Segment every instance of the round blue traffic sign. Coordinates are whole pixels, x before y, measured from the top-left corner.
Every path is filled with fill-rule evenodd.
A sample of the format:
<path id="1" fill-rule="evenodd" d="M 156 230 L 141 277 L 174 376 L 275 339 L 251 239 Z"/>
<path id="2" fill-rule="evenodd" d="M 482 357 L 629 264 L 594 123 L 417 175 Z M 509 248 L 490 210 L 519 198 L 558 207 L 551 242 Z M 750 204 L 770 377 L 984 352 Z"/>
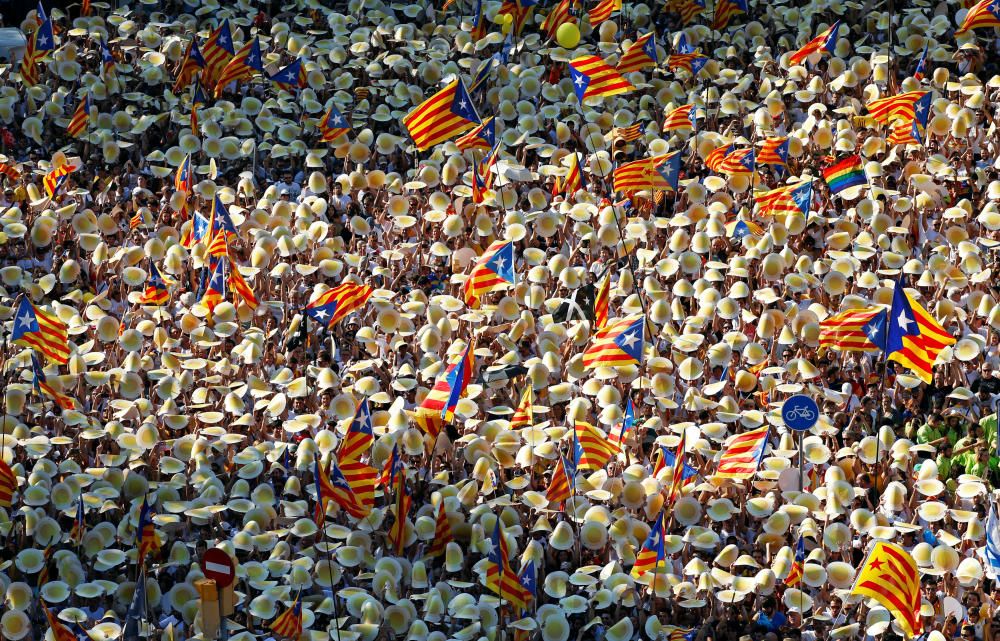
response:
<path id="1" fill-rule="evenodd" d="M 817 422 L 819 415 L 819 408 L 816 402 L 808 396 L 799 394 L 800 395 L 794 395 L 784 401 L 781 410 L 783 420 L 785 424 L 789 429 L 797 431 L 806 431 L 813 427 Z"/>

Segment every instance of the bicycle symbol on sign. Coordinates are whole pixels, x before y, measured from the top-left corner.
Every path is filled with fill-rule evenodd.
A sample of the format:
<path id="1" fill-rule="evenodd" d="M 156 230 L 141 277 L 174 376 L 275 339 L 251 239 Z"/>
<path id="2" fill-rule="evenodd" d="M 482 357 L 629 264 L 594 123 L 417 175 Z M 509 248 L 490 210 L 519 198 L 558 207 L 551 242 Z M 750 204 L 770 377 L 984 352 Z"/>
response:
<path id="1" fill-rule="evenodd" d="M 816 416 L 813 411 L 806 407 L 801 406 L 793 408 L 785 414 L 789 418 L 800 418 L 804 420 L 813 420 Z"/>

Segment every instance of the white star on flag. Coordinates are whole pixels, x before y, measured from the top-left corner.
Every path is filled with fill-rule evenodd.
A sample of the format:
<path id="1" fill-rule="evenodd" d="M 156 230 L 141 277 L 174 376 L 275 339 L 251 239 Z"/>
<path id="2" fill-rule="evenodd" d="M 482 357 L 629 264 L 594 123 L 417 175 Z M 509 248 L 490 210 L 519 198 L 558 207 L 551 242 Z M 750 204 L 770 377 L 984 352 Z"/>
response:
<path id="1" fill-rule="evenodd" d="M 33 323 L 30 313 L 26 309 L 25 313 L 20 316 L 18 320 L 19 324 L 23 327 L 31 327 Z"/>
<path id="2" fill-rule="evenodd" d="M 623 337 L 622 342 L 627 349 L 631 349 L 635 344 L 639 340 L 633 330 L 633 332 L 624 333 Z"/>
<path id="3" fill-rule="evenodd" d="M 315 316 L 320 319 L 324 319 L 329 315 L 327 311 L 326 310 L 322 308 L 315 312 Z"/>
<path id="4" fill-rule="evenodd" d="M 905 312 L 901 312 L 897 319 L 897 323 L 899 327 L 908 333 L 908 325 L 913 322 L 908 318 L 906 317 Z"/>

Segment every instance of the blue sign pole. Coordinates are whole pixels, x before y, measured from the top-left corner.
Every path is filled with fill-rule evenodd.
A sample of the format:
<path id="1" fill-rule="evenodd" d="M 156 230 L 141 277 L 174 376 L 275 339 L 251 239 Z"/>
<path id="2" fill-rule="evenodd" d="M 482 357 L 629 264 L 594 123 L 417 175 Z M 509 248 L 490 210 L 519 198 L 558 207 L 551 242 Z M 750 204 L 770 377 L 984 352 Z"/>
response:
<path id="1" fill-rule="evenodd" d="M 819 407 L 813 399 L 805 395 L 799 394 L 792 396 L 785 400 L 781 408 L 782 418 L 787 428 L 798 432 L 799 482 L 799 492 L 803 491 L 804 485 L 803 481 L 804 471 L 803 434 L 817 424 L 819 413 Z"/>

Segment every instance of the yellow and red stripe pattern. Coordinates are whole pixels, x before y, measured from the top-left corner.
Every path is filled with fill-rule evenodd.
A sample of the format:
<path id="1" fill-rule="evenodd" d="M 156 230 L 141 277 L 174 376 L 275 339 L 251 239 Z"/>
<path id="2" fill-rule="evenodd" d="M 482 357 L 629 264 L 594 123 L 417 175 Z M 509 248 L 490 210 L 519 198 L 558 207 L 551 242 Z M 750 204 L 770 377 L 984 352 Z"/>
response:
<path id="1" fill-rule="evenodd" d="M 89 96 L 84 96 L 74 113 L 66 128 L 67 135 L 74 138 L 78 138 L 86 131 L 90 118 L 90 100 Z"/>
<path id="2" fill-rule="evenodd" d="M 252 40 L 247 42 L 226 65 L 223 69 L 214 88 L 214 93 L 216 97 L 220 96 L 226 85 L 232 82 L 252 78 L 254 72 L 263 72 L 263 67 L 259 41 L 256 37 Z"/>
<path id="3" fill-rule="evenodd" d="M 460 151 L 476 149 L 491 150 L 496 145 L 495 128 L 495 117 L 491 116 L 467 133 L 463 135 L 456 140 L 456 144 Z"/>
<path id="4" fill-rule="evenodd" d="M 397 480 L 397 484 L 395 510 L 395 519 L 388 532 L 388 539 L 392 546 L 396 556 L 402 556 L 405 547 L 406 537 L 406 528 L 407 518 L 412 502 L 412 498 L 407 494 L 406 487 L 406 474 L 399 474 Z"/>
<path id="5" fill-rule="evenodd" d="M 467 305 L 473 308 L 478 307 L 481 297 L 487 293 L 514 283 L 514 266 L 513 243 L 508 241 L 498 240 L 492 243 L 477 261 L 473 267 L 464 285 L 464 298 Z"/>
<path id="6" fill-rule="evenodd" d="M 562 456 L 560 456 L 553 471 L 549 484 L 546 490 L 546 499 L 553 504 L 558 504 L 563 502 L 572 496 L 571 485 L 574 481 L 570 476 L 571 473 L 575 475 L 575 469 L 571 472 L 569 462 Z"/>
<path id="7" fill-rule="evenodd" d="M 78 641 L 76 635 L 51 612 L 47 607 L 43 598 L 40 602 L 48 624 L 52 632 L 55 641 Z"/>
<path id="8" fill-rule="evenodd" d="M 323 293 L 307 305 L 305 310 L 307 315 L 327 326 L 333 326 L 355 310 L 365 305 L 374 291 L 370 286 L 347 282 L 339 285 Z"/>
<path id="9" fill-rule="evenodd" d="M 967 13 L 960 28 L 956 31 L 956 35 L 960 35 L 977 28 L 984 28 L 1000 26 L 1000 5 L 994 0 L 979 0 Z"/>
<path id="10" fill-rule="evenodd" d="M 867 108 L 871 117 L 880 123 L 887 126 L 897 119 L 908 121 L 915 119 L 915 104 L 927 95 L 928 91 L 914 91 L 875 100 L 867 104 Z"/>
<path id="11" fill-rule="evenodd" d="M 876 541 L 863 566 L 851 590 L 851 594 L 875 599 L 894 615 L 897 622 L 909 639 L 919 636 L 922 631 L 922 622 L 919 614 L 922 603 L 918 567 L 912 556 L 904 549 L 894 544 L 883 541 Z"/>
<path id="12" fill-rule="evenodd" d="M 751 478 L 755 474 L 766 447 L 769 427 L 765 426 L 755 430 L 738 435 L 731 439 L 720 458 L 716 475 L 721 478 L 744 479 Z"/>
<path id="13" fill-rule="evenodd" d="M 832 53 L 836 44 L 840 21 L 839 20 L 812 39 L 789 57 L 789 63 L 793 65 L 797 65 L 804 61 L 811 55 L 815 53 L 826 52 Z"/>
<path id="14" fill-rule="evenodd" d="M 443 500 L 439 503 L 437 511 L 434 537 L 429 548 L 425 554 L 426 557 L 433 558 L 442 554 L 446 551 L 447 544 L 453 540 L 450 523 L 445 508 Z"/>
<path id="15" fill-rule="evenodd" d="M 225 19 L 211 35 L 205 45 L 203 52 L 205 67 L 202 73 L 202 83 L 207 87 L 214 87 L 216 79 L 234 55 L 232 36 L 229 20 Z"/>
<path id="16" fill-rule="evenodd" d="M 588 19 L 592 27 L 596 27 L 610 17 L 613 12 L 622 10 L 622 0 L 600 0 L 596 6 L 588 13 Z"/>
<path id="17" fill-rule="evenodd" d="M 679 494 L 683 486 L 685 465 L 684 464 L 686 445 L 686 429 L 682 429 L 679 441 L 675 452 L 673 469 L 671 482 L 667 498 L 667 503 L 670 504 L 674 502 Z"/>
<path id="18" fill-rule="evenodd" d="M 233 262 L 228 273 L 228 283 L 231 290 L 237 298 L 241 300 L 252 310 L 256 309 L 259 305 L 259 301 L 256 296 L 253 290 L 246 281 L 240 272 L 238 266 Z"/>
<path id="19" fill-rule="evenodd" d="M 805 555 L 804 548 L 804 538 L 800 535 L 797 541 L 795 554 L 793 562 L 788 574 L 783 582 L 789 586 L 797 585 L 801 580 L 803 575 Z"/>
<path id="20" fill-rule="evenodd" d="M 673 190 L 676 186 L 670 182 L 672 177 L 676 180 L 676 171 L 672 164 L 676 164 L 679 170 L 680 151 L 648 158 L 644 158 L 621 165 L 613 172 L 613 182 L 615 191 L 625 193 L 647 190 Z"/>
<path id="21" fill-rule="evenodd" d="M 758 206 L 758 216 L 772 216 L 789 213 L 809 214 L 812 200 L 812 182 L 808 181 L 785 186 L 755 195 L 755 199 Z"/>
<path id="22" fill-rule="evenodd" d="M 139 512 L 137 528 L 138 535 L 137 544 L 137 565 L 142 566 L 144 559 L 152 552 L 159 550 L 162 544 L 159 537 L 154 528 L 153 519 L 153 513 L 148 501 L 148 496 L 144 500 Z"/>
<path id="23" fill-rule="evenodd" d="M 654 523 L 650 533 L 637 554 L 631 572 L 631 576 L 636 579 L 651 571 L 655 572 L 657 569 L 666 567 L 664 532 L 664 516 L 661 511 Z"/>
<path id="24" fill-rule="evenodd" d="M 140 305 L 159 306 L 165 305 L 169 300 L 169 292 L 165 283 L 155 264 L 150 263 L 150 271 L 145 290 L 138 301 Z"/>
<path id="25" fill-rule="evenodd" d="M 583 366 L 588 369 L 600 367 L 616 367 L 640 364 L 642 360 L 642 354 L 644 345 L 645 323 L 645 317 L 638 315 L 615 320 L 604 328 L 596 332 L 590 345 L 583 354 Z"/>
<path id="26" fill-rule="evenodd" d="M 15 318 L 12 339 L 17 344 L 34 349 L 48 358 L 60 364 L 67 364 L 70 351 L 67 325 L 61 321 L 55 316 L 35 306 L 26 297 L 21 299 Z"/>
<path id="27" fill-rule="evenodd" d="M 374 443 L 372 420 L 369 401 L 367 397 L 357 405 L 356 410 L 346 434 L 338 450 L 338 459 L 342 464 L 346 461 L 359 461 L 370 449 Z"/>
<path id="28" fill-rule="evenodd" d="M 9 508 L 12 506 L 13 496 L 18 487 L 17 478 L 10 466 L 0 458 L 0 508 Z"/>
<path id="29" fill-rule="evenodd" d="M 704 12 L 705 8 L 704 0 L 668 0 L 667 7 L 672 11 L 677 13 L 680 17 L 683 26 L 687 26 L 693 22 Z"/>
<path id="30" fill-rule="evenodd" d="M 838 351 L 875 351 L 880 349 L 880 343 L 885 339 L 885 308 L 870 307 L 870 308 L 848 310 L 827 318 L 820 322 L 819 347 Z"/>
<path id="31" fill-rule="evenodd" d="M 600 330 L 606 327 L 608 323 L 609 315 L 610 284 L 611 280 L 610 269 L 599 282 L 597 288 L 594 307 L 595 311 L 595 327 Z"/>
<path id="32" fill-rule="evenodd" d="M 76 409 L 76 404 L 74 400 L 48 384 L 47 378 L 40 362 L 35 353 L 31 353 L 31 357 L 35 391 L 40 395 L 43 393 L 53 399 L 57 406 L 65 410 Z"/>
<path id="33" fill-rule="evenodd" d="M 462 80 L 458 77 L 418 106 L 403 119 L 403 123 L 419 151 L 424 151 L 472 128 L 481 122 Z"/>
<path id="34" fill-rule="evenodd" d="M 569 64 L 570 75 L 577 98 L 580 102 L 590 98 L 619 95 L 628 93 L 634 89 L 633 85 L 629 82 L 617 71 L 598 56 L 586 55 L 573 59 Z"/>
<path id="35" fill-rule="evenodd" d="M 887 139 L 887 144 L 892 145 L 922 145 L 923 141 L 924 133 L 918 122 L 914 120 L 908 122 L 904 120 L 898 120 L 893 123 L 889 137 Z"/>
<path id="36" fill-rule="evenodd" d="M 663 132 L 672 131 L 693 129 L 693 122 L 691 114 L 694 104 L 687 104 L 674 109 L 666 115 L 663 126 Z"/>
<path id="37" fill-rule="evenodd" d="M 575 23 L 577 19 L 570 14 L 570 0 L 561 0 L 555 8 L 550 11 L 543 22 L 540 26 L 540 30 L 546 34 L 551 39 L 555 39 L 558 28 L 565 23 Z"/>
<path id="38" fill-rule="evenodd" d="M 510 429 L 513 430 L 532 426 L 534 422 L 533 408 L 534 394 L 533 387 L 529 378 L 519 403 L 510 421 Z"/>
<path id="39" fill-rule="evenodd" d="M 955 343 L 956 339 L 944 329 L 936 319 L 902 288 L 902 284 L 898 282 L 894 292 L 893 303 L 887 321 L 889 327 L 887 331 L 886 346 L 887 359 L 897 362 L 911 370 L 925 382 L 929 383 L 933 380 L 932 367 L 939 353 L 946 347 Z"/>
<path id="40" fill-rule="evenodd" d="M 659 59 L 656 47 L 655 32 L 651 31 L 637 38 L 623 54 L 616 67 L 617 72 L 621 74 L 636 72 L 648 67 L 656 67 Z"/>
<path id="41" fill-rule="evenodd" d="M 501 529 L 500 519 L 497 517 L 494 531 L 491 537 L 491 550 L 488 556 L 486 567 L 486 586 L 502 599 L 508 600 L 515 608 L 524 609 L 533 597 L 532 593 L 523 586 L 517 575 L 509 565 L 507 544 Z"/>
<path id="42" fill-rule="evenodd" d="M 756 162 L 760 165 L 772 165 L 783 166 L 787 165 L 787 161 L 790 143 L 788 137 L 772 137 L 765 140 L 757 154 Z"/>
<path id="43" fill-rule="evenodd" d="M 173 93 L 178 94 L 186 88 L 191 82 L 198 71 L 206 68 L 206 62 L 198 46 L 195 38 L 193 38 L 188 47 L 181 65 L 178 71 L 176 80 L 173 86 Z"/>
<path id="44" fill-rule="evenodd" d="M 583 421 L 576 421 L 574 428 L 574 455 L 576 470 L 586 471 L 590 470 L 594 471 L 603 469 L 610 459 L 620 451 L 618 446 L 605 437 L 601 431 L 591 424 Z"/>
<path id="45" fill-rule="evenodd" d="M 271 623 L 269 627 L 276 635 L 296 641 L 302 636 L 303 628 L 303 623 L 301 603 L 298 596 L 291 606 Z"/>
<path id="46" fill-rule="evenodd" d="M 747 9 L 747 5 L 746 0 L 716 0 L 713 22 L 711 26 L 713 30 L 721 31 L 727 27 L 733 17 L 741 13 L 746 13 Z"/>
<path id="47" fill-rule="evenodd" d="M 322 142 L 334 142 L 341 136 L 347 134 L 351 129 L 348 123 L 332 103 L 319 124 L 319 128 Z"/>

